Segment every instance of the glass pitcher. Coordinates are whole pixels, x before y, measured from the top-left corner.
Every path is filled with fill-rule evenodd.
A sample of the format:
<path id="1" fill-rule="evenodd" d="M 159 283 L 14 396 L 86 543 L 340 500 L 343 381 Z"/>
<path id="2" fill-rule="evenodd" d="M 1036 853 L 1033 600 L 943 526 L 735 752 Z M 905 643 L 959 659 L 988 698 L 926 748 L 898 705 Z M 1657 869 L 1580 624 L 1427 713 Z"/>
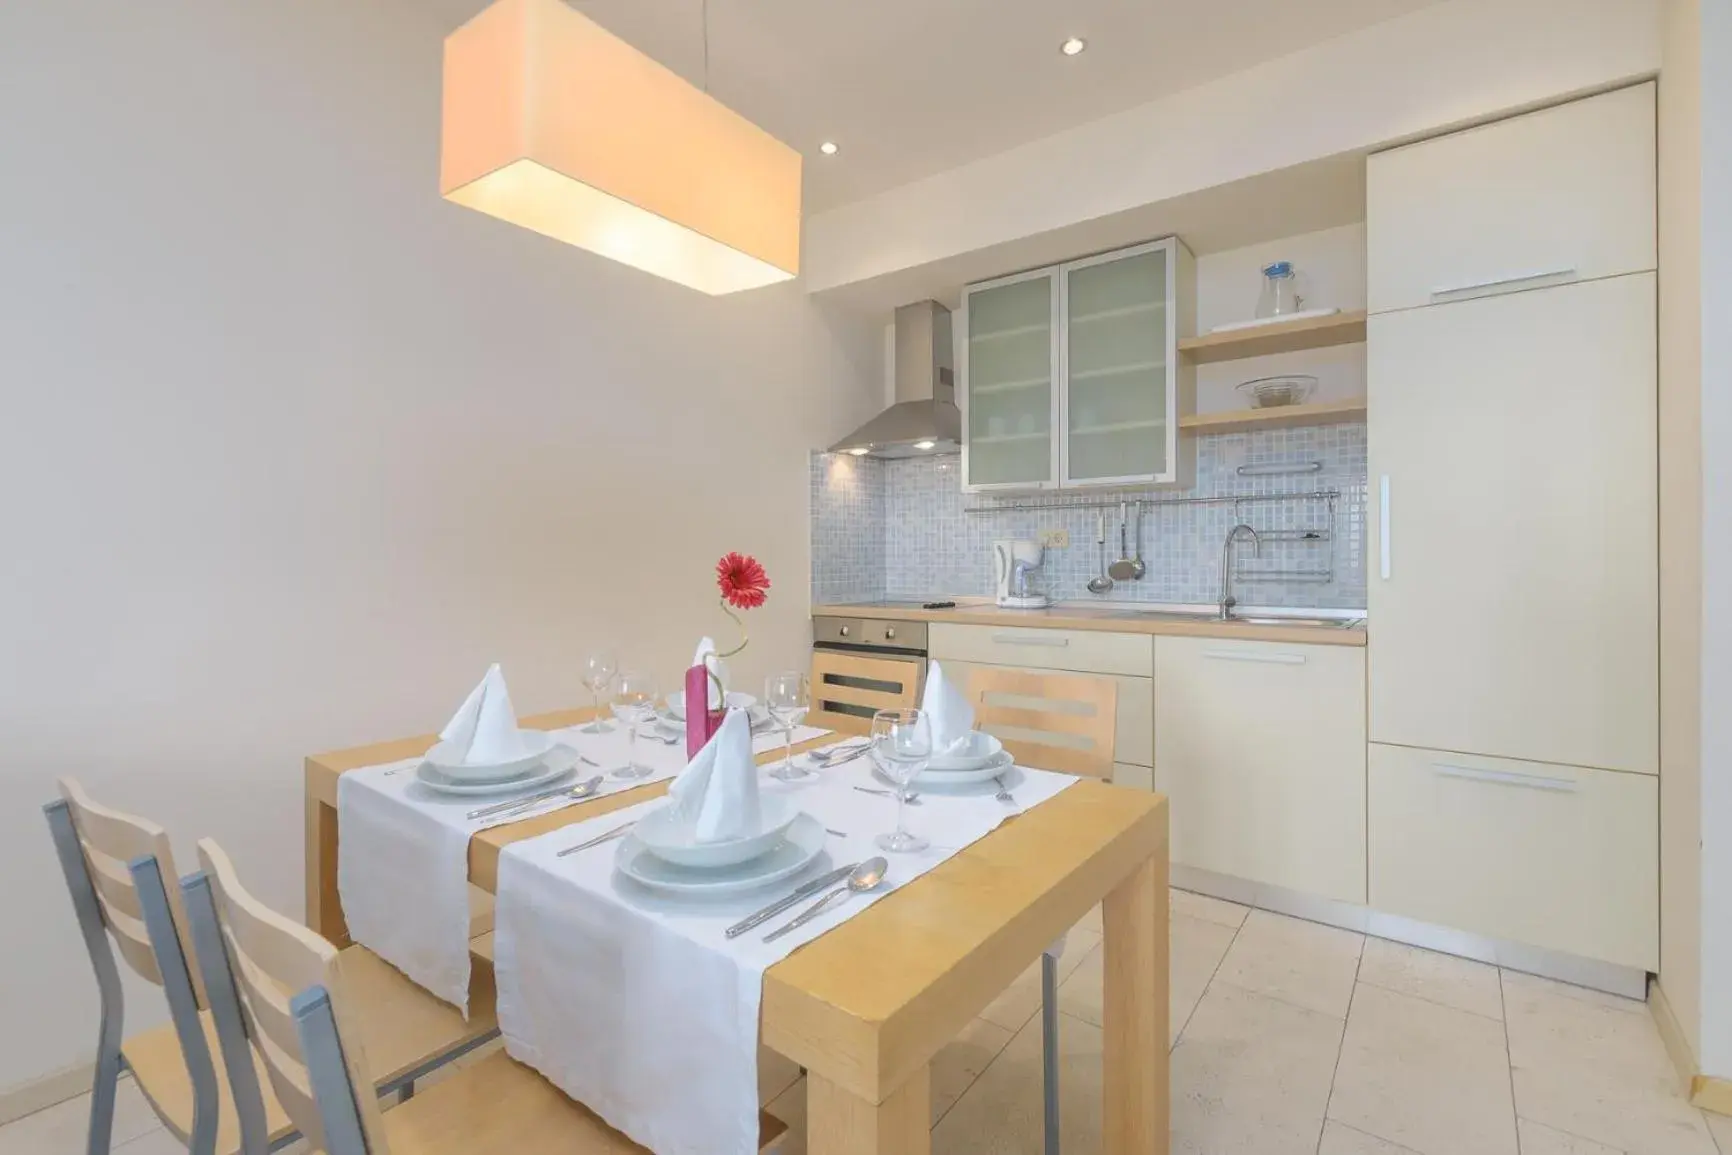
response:
<path id="1" fill-rule="evenodd" d="M 1255 314 L 1258 319 L 1276 318 L 1296 312 L 1301 308 L 1302 299 L 1297 293 L 1296 273 L 1290 261 L 1278 261 L 1265 266 L 1262 271 L 1264 279 Z"/>

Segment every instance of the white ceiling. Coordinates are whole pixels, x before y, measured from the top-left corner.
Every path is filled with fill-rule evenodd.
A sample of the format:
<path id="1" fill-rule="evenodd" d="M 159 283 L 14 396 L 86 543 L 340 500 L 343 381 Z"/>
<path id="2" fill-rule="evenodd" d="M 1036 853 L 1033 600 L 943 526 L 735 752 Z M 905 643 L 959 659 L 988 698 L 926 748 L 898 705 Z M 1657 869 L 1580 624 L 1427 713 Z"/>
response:
<path id="1" fill-rule="evenodd" d="M 718 98 L 806 154 L 806 208 L 809 213 L 863 197 L 1258 64 L 1371 24 L 1428 6 L 1440 0 L 709 0 L 710 89 Z M 702 0 L 572 0 L 577 8 L 696 84 L 703 80 Z M 453 28 L 486 6 L 487 0 L 429 0 Z M 1071 34 L 1088 39 L 1087 51 L 1065 58 L 1057 46 Z M 817 146 L 826 139 L 839 143 L 839 155 L 822 157 Z"/>

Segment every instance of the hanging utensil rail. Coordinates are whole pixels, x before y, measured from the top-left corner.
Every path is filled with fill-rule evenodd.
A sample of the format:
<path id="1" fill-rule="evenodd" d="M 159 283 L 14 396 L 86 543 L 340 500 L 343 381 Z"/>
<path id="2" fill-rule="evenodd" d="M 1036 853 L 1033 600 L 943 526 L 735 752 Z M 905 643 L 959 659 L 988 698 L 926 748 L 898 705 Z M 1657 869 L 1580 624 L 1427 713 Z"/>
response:
<path id="1" fill-rule="evenodd" d="M 1006 500 L 999 504 L 967 506 L 963 512 L 974 515 L 1020 512 L 1059 512 L 1079 510 L 1116 508 L 1124 498 L 1117 496 L 1095 500 L 1080 500 L 1063 495 L 1044 496 Z M 1321 500 L 1333 502 L 1342 495 L 1338 488 L 1306 492 L 1263 494 L 1242 494 L 1201 497 L 1166 498 L 1147 496 L 1138 498 L 1145 506 L 1156 508 L 1171 506 L 1256 503 L 1296 500 Z"/>

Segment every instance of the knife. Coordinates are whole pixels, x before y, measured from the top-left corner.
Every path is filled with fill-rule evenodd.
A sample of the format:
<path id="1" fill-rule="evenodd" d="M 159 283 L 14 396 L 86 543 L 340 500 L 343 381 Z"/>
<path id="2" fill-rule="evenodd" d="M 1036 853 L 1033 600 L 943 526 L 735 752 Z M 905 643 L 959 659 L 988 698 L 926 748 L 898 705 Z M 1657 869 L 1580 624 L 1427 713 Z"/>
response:
<path id="1" fill-rule="evenodd" d="M 744 934 L 821 890 L 834 885 L 849 876 L 858 864 L 850 864 L 838 868 L 806 883 L 787 896 L 749 916 L 744 920 L 727 929 L 725 937 L 731 939 Z"/>
<path id="2" fill-rule="evenodd" d="M 564 794 L 585 783 L 575 784 L 568 782 L 562 785 L 543 790 L 529 795 L 503 801 L 469 811 L 466 817 L 470 821 L 494 817 L 519 808 L 526 809 Z M 600 782 L 592 793 L 599 792 Z"/>

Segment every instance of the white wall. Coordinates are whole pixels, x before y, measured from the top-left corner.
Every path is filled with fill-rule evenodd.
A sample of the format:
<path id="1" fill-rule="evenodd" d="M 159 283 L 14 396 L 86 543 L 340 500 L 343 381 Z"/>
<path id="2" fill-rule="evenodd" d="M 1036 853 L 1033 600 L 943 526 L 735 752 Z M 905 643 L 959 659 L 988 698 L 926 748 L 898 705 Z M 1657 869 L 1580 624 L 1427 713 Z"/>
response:
<path id="1" fill-rule="evenodd" d="M 163 821 L 183 854 L 200 834 L 220 838 L 267 901 L 301 909 L 301 756 L 313 751 L 438 728 L 490 660 L 503 661 L 520 711 L 576 703 L 579 651 L 605 643 L 673 682 L 699 632 L 725 633 L 710 567 L 727 548 L 755 552 L 776 584 L 736 670 L 744 678 L 805 660 L 808 626 L 807 457 L 879 407 L 880 332 L 815 309 L 801 284 L 715 301 L 442 202 L 436 191 L 441 25 L 418 1 L 29 0 L 0 5 L 0 526 L 0 878 L 8 950 L 0 977 L 0 1092 L 86 1057 L 94 1041 L 95 992 L 38 808 L 62 773 L 81 776 L 96 796 Z M 160 996 L 134 999 L 134 1027 L 158 1022 Z"/>
<path id="2" fill-rule="evenodd" d="M 1700 5 L 1700 61 L 1715 63 L 1700 69 L 1701 338 L 1702 556 L 1701 902 L 1702 1035 L 1700 1057 L 1705 1074 L 1732 1080 L 1732 715 L 1725 707 L 1732 699 L 1732 607 L 1725 594 L 1732 589 L 1732 435 L 1732 287 L 1727 278 L 1732 259 L 1732 74 L 1723 63 L 1732 56 L 1732 4 L 1715 0 Z"/>
<path id="3" fill-rule="evenodd" d="M 833 289 L 1338 154 L 1356 152 L 1651 73 L 1659 68 L 1658 0 L 1448 0 L 1227 77 L 821 214 L 808 221 L 805 276 L 814 292 Z"/>
<path id="4" fill-rule="evenodd" d="M 1659 173 L 1660 325 L 1659 402 L 1661 741 L 1661 959 L 1659 979 L 1665 1000 L 1690 1049 L 1692 1067 L 1701 1053 L 1701 866 L 1702 463 L 1701 154 L 1699 0 L 1668 0 L 1665 11 L 1663 71 L 1659 88 Z"/>
<path id="5" fill-rule="evenodd" d="M 1349 311 L 1366 307 L 1366 227 L 1361 223 L 1289 237 L 1197 258 L 1197 333 L 1205 333 L 1219 325 L 1253 318 L 1263 280 L 1261 270 L 1273 261 L 1286 260 L 1294 264 L 1297 286 L 1305 308 L 1332 307 Z M 1236 391 L 1241 382 L 1275 374 L 1309 374 L 1319 378 L 1313 402 L 1345 400 L 1367 396 L 1365 347 L 1362 343 L 1197 366 L 1198 412 L 1243 409 L 1248 401 Z"/>

